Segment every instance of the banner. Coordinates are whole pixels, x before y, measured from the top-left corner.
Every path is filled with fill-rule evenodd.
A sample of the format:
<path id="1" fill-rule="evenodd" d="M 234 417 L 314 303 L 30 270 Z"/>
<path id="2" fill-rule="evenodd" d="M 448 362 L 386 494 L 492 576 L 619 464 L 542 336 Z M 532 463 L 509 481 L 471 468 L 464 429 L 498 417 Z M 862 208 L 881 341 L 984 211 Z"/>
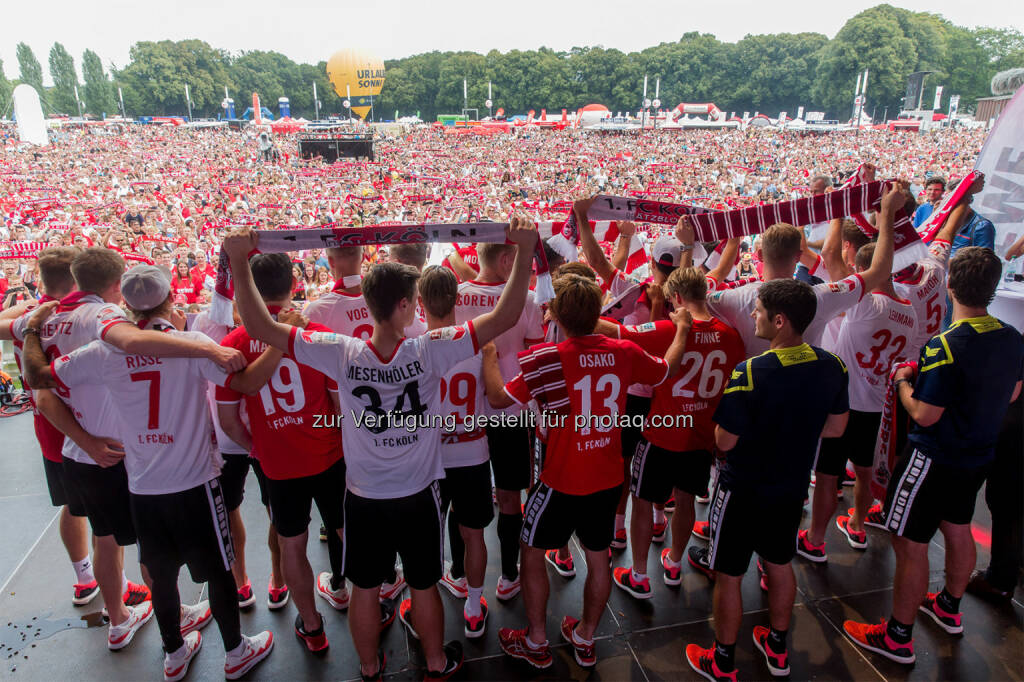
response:
<path id="1" fill-rule="evenodd" d="M 23 83 L 15 87 L 12 95 L 14 106 L 14 114 L 17 121 L 17 128 L 21 141 L 41 146 L 45 146 L 48 142 L 46 127 L 38 94 L 32 86 Z"/>
<path id="2" fill-rule="evenodd" d="M 1009 104 L 1003 111 L 987 138 L 976 162 L 976 169 L 985 173 L 986 183 L 984 189 L 974 197 L 972 207 L 980 214 L 992 222 L 996 230 L 995 245 L 996 254 L 1005 259 L 1008 248 L 1024 235 L 1024 88 L 1020 88 L 1016 93 Z M 1024 282 L 1006 281 L 1013 278 L 1013 273 L 1019 269 L 1020 261 L 1007 264 L 1004 259 L 1004 276 L 999 288 L 1024 294 Z"/>
<path id="3" fill-rule="evenodd" d="M 941 109 L 941 99 L 943 91 L 943 86 L 940 85 L 936 87 L 933 105 L 932 109 L 937 111 Z"/>
<path id="4" fill-rule="evenodd" d="M 949 100 L 949 111 L 948 115 L 950 119 L 954 119 L 958 112 L 958 107 L 960 99 L 960 95 L 952 95 Z"/>

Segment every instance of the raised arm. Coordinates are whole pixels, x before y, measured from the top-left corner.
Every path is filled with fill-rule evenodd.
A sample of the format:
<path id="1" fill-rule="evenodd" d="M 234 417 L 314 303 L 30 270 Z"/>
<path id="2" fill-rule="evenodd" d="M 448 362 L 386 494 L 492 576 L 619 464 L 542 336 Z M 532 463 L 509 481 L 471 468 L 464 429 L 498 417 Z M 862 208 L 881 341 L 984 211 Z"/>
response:
<path id="1" fill-rule="evenodd" d="M 57 383 L 52 374 L 50 366 L 45 356 L 38 333 L 39 326 L 57 305 L 56 301 L 44 304 L 31 317 L 25 330 L 22 352 L 22 366 L 25 382 L 34 389 L 52 388 L 57 387 Z"/>
<path id="2" fill-rule="evenodd" d="M 883 196 L 880 209 L 876 214 L 876 227 L 879 231 L 870 267 L 861 273 L 866 291 L 870 291 L 880 286 L 891 276 L 892 272 L 894 249 L 894 238 L 893 225 L 895 213 L 905 200 L 904 193 L 907 187 L 905 183 L 900 181 L 892 183 L 888 191 Z"/>
<path id="3" fill-rule="evenodd" d="M 721 282 L 725 280 L 736 265 L 738 251 L 741 237 L 735 237 L 728 240 L 721 254 L 719 262 L 707 275 L 711 277 L 717 282 Z"/>
<path id="4" fill-rule="evenodd" d="M 605 283 L 610 283 L 615 274 L 615 268 L 605 255 L 596 238 L 589 224 L 588 213 L 590 207 L 593 203 L 593 198 L 574 201 L 573 209 L 579 232 L 583 253 L 588 263 Z"/>
<path id="5" fill-rule="evenodd" d="M 960 229 L 966 222 L 972 211 L 970 201 L 970 197 L 979 192 L 984 188 L 985 180 L 983 176 L 978 176 L 967 193 L 961 200 L 959 204 L 954 207 L 943 226 L 936 235 L 935 239 L 951 242 Z"/>
<path id="6" fill-rule="evenodd" d="M 619 237 L 616 242 L 616 247 L 611 260 L 611 264 L 615 269 L 622 270 L 626 267 L 630 250 L 631 242 L 636 229 L 635 223 L 631 221 L 618 221 L 617 225 L 619 233 Z"/>
<path id="7" fill-rule="evenodd" d="M 822 246 L 820 255 L 828 272 L 833 280 L 837 281 L 852 274 L 842 255 L 842 219 L 833 219 L 830 223 L 828 232 Z"/>
<path id="8" fill-rule="evenodd" d="M 528 289 L 532 271 L 532 260 L 538 237 L 536 226 L 525 218 L 513 217 L 509 227 L 508 238 L 518 246 L 512 273 L 494 309 L 472 320 L 478 344 L 484 345 L 505 331 L 513 327 L 520 316 L 526 303 Z"/>
<path id="9" fill-rule="evenodd" d="M 234 291 L 237 308 L 247 332 L 251 338 L 260 340 L 284 352 L 288 350 L 292 326 L 277 322 L 273 319 L 258 293 L 253 280 L 248 258 L 250 253 L 257 248 L 258 235 L 249 228 L 242 228 L 234 231 L 225 238 L 222 247 L 228 253 L 234 282 Z"/>
<path id="10" fill-rule="evenodd" d="M 478 275 L 477 271 L 467 264 L 457 250 L 451 253 L 447 256 L 447 260 L 455 273 L 461 281 L 469 281 L 475 279 Z"/>

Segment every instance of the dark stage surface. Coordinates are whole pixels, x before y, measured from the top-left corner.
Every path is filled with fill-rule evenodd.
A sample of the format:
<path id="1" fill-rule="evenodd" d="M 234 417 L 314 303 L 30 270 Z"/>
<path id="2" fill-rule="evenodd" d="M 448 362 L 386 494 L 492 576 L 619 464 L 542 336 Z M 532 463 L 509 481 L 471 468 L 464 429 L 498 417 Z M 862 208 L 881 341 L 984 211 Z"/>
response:
<path id="1" fill-rule="evenodd" d="M 69 601 L 74 575 L 58 535 L 55 511 L 50 505 L 30 414 L 0 420 L 0 516 L 3 520 L 0 559 L 0 680 L 126 680 L 159 679 L 163 655 L 155 619 L 145 626 L 129 647 L 117 653 L 106 650 L 106 627 L 95 627 L 102 598 L 78 609 Z M 864 553 L 850 548 L 833 523 L 827 536 L 829 559 L 827 565 L 795 560 L 798 590 L 790 639 L 791 679 L 922 680 L 1024 680 L 1024 610 L 1020 589 L 1012 605 L 997 608 L 968 595 L 963 600 L 965 635 L 949 636 L 921 613 L 915 628 L 916 665 L 907 667 L 858 649 L 841 634 L 843 619 L 853 618 L 875 622 L 889 616 L 894 559 L 885 532 L 868 528 L 869 547 Z M 563 614 L 578 615 L 585 575 L 580 547 L 572 546 L 579 576 L 567 581 L 549 569 L 551 588 L 548 624 L 556 664 L 544 672 L 503 656 L 496 639 L 498 627 L 526 625 L 521 595 L 504 605 L 493 596 L 499 570 L 494 523 L 487 534 L 490 555 L 485 594 L 491 610 L 484 638 L 465 641 L 466 663 L 455 679 L 700 680 L 687 664 L 683 653 L 686 643 L 711 644 L 711 584 L 685 564 L 680 588 L 666 588 L 660 576 L 660 545 L 652 547 L 650 566 L 654 598 L 640 603 L 614 587 L 598 632 L 598 666 L 589 672 L 576 665 L 569 647 L 556 639 Z M 244 633 L 270 629 L 275 633 L 275 652 L 251 675 L 256 679 L 358 679 L 358 668 L 345 617 L 317 599 L 331 645 L 325 657 L 312 657 L 293 634 L 294 606 L 273 613 L 266 608 L 265 589 L 269 575 L 269 556 L 265 546 L 267 516 L 260 504 L 255 479 L 250 474 L 243 510 L 248 529 L 247 565 L 258 603 L 241 617 Z M 737 650 L 739 679 L 768 679 L 768 672 L 750 640 L 752 626 L 767 623 L 767 605 L 752 566 L 743 583 L 745 616 Z M 422 679 L 422 652 L 396 619 L 384 639 L 390 679 Z M 223 679 L 223 648 L 215 624 L 203 631 L 203 646 L 186 680 Z M 980 495 L 974 533 L 979 542 L 979 566 L 988 565 L 988 511 Z M 441 589 L 446 611 L 446 637 L 462 639 L 461 603 Z M 931 589 L 942 587 L 943 550 L 940 537 L 930 546 Z M 315 571 L 327 570 L 327 548 L 313 536 L 309 555 Z M 180 582 L 183 603 L 191 603 L 202 597 L 202 587 L 191 582 L 184 570 Z M 126 548 L 128 577 L 139 581 L 136 549 Z M 852 505 L 852 488 L 846 488 L 840 510 Z M 616 554 L 615 565 L 629 565 L 629 552 Z M 698 504 L 698 518 L 706 517 L 706 508 Z"/>

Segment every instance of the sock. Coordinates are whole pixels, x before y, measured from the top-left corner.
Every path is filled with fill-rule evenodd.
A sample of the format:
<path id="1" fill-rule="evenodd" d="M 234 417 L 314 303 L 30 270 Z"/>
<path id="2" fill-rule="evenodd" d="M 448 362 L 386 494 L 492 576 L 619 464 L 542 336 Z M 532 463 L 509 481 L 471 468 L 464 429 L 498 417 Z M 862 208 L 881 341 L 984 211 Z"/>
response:
<path id="1" fill-rule="evenodd" d="M 716 639 L 714 646 L 714 662 L 722 672 L 731 672 L 735 667 L 734 657 L 736 644 L 727 645 L 723 644 Z"/>
<path id="2" fill-rule="evenodd" d="M 89 584 L 95 580 L 91 559 L 88 553 L 85 558 L 71 563 L 75 572 L 78 584 Z"/>
<path id="3" fill-rule="evenodd" d="M 677 562 L 671 560 L 670 555 L 666 553 L 664 561 L 667 565 L 671 567 L 677 567 L 681 566 L 682 562 L 681 561 Z"/>
<path id="4" fill-rule="evenodd" d="M 497 529 L 500 548 L 502 574 L 509 580 L 515 581 L 519 575 L 518 561 L 519 555 L 520 537 L 523 520 L 521 513 L 511 514 L 499 513 Z"/>
<path id="5" fill-rule="evenodd" d="M 642 574 L 637 572 L 635 568 L 631 568 L 632 577 L 633 581 L 638 583 L 642 581 L 647 578 L 646 572 Z"/>
<path id="6" fill-rule="evenodd" d="M 125 573 L 123 571 L 122 573 L 122 593 L 126 592 L 128 590 L 129 582 L 127 577 Z"/>
<path id="7" fill-rule="evenodd" d="M 784 653 L 786 650 L 786 640 L 788 632 L 787 630 L 778 630 L 773 627 L 770 627 L 766 642 L 771 650 L 776 653 Z"/>
<path id="8" fill-rule="evenodd" d="M 626 518 L 625 514 L 616 514 L 615 519 L 615 532 L 617 533 L 621 530 L 625 530 Z"/>
<path id="9" fill-rule="evenodd" d="M 953 597 L 944 586 L 942 591 L 936 595 L 936 603 L 942 610 L 948 614 L 954 615 L 959 613 L 960 598 Z"/>
<path id="10" fill-rule="evenodd" d="M 536 643 L 532 641 L 527 633 L 526 639 L 526 643 L 529 648 L 534 649 L 540 649 L 548 644 L 547 640 L 541 643 Z"/>
<path id="11" fill-rule="evenodd" d="M 573 641 L 578 644 L 582 644 L 589 645 L 593 644 L 593 639 L 588 640 L 581 637 L 578 633 L 576 627 L 574 627 L 571 633 Z"/>
<path id="12" fill-rule="evenodd" d="M 653 520 L 655 524 L 661 524 L 666 523 L 666 514 L 664 509 L 655 508 L 653 512 Z"/>
<path id="13" fill-rule="evenodd" d="M 476 587 L 468 586 L 468 594 L 464 610 L 467 615 L 473 617 L 479 616 L 482 610 L 481 605 L 481 601 L 483 593 L 483 585 Z"/>
<path id="14" fill-rule="evenodd" d="M 892 640 L 900 644 L 904 644 L 908 643 L 912 640 L 913 624 L 902 624 L 893 617 L 891 615 L 887 623 L 887 634 Z"/>

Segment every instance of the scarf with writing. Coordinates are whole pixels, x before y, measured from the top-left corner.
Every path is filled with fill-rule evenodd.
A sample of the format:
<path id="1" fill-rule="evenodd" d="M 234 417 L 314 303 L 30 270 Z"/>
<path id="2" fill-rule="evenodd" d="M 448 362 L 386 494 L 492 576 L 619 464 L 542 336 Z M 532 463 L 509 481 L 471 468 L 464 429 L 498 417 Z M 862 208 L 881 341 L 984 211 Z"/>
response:
<path id="1" fill-rule="evenodd" d="M 900 401 L 894 377 L 897 371 L 904 367 L 910 367 L 916 374 L 917 370 L 917 362 L 902 362 L 893 366 L 888 376 L 880 426 L 876 439 L 871 481 L 870 485 L 872 494 L 876 499 L 885 499 L 886 491 L 901 444 L 898 440 L 905 439 L 909 418 Z"/>

